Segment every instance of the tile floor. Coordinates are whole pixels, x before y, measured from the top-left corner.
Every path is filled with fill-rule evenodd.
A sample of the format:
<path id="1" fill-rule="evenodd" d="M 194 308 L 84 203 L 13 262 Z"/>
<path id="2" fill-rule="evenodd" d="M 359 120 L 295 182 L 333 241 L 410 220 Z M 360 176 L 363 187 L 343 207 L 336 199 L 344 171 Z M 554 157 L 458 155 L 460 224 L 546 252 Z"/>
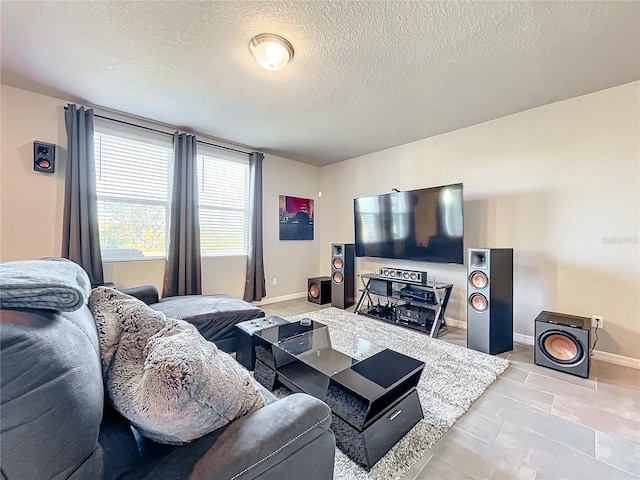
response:
<path id="1" fill-rule="evenodd" d="M 448 479 L 588 479 L 611 480 L 640 478 L 640 370 L 614 365 L 596 360 L 592 361 L 590 379 L 584 379 L 538 366 L 533 363 L 533 346 L 515 344 L 513 351 L 501 355 L 511 362 L 509 367 L 435 445 L 405 475 L 404 480 Z M 287 317 L 327 307 L 311 303 L 304 298 L 261 306 L 266 314 Z M 439 339 L 466 347 L 466 331 L 451 327 Z"/>

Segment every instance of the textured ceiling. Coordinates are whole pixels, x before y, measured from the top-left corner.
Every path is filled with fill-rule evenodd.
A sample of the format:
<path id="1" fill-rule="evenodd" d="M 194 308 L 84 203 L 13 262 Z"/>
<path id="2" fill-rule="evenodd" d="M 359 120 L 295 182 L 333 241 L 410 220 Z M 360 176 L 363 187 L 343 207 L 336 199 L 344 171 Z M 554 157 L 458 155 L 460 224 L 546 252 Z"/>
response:
<path id="1" fill-rule="evenodd" d="M 2 83 L 52 96 L 132 114 L 307 163 L 323 165 L 421 139 L 535 107 L 640 79 L 640 2 L 550 2 L 290 1 L 126 2 L 0 2 Z M 295 58 L 282 72 L 262 70 L 249 54 L 248 43 L 254 35 L 265 32 L 283 35 L 295 46 Z"/>

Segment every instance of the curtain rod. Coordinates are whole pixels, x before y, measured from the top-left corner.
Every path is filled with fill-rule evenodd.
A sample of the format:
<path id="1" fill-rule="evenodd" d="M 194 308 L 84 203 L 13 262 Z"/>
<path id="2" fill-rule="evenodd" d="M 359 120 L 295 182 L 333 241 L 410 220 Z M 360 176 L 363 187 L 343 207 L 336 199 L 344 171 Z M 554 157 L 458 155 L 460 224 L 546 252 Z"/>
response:
<path id="1" fill-rule="evenodd" d="M 146 130 L 165 135 L 172 136 L 172 133 L 167 132 L 150 127 L 129 122 L 101 115 L 94 113 L 94 117 L 109 121 L 126 125 Z M 201 140 L 197 140 L 197 142 L 209 146 L 239 153 L 241 154 L 250 155 L 250 152 L 248 152 L 220 145 L 207 142 Z M 63 108 L 68 111 L 68 106 Z"/>

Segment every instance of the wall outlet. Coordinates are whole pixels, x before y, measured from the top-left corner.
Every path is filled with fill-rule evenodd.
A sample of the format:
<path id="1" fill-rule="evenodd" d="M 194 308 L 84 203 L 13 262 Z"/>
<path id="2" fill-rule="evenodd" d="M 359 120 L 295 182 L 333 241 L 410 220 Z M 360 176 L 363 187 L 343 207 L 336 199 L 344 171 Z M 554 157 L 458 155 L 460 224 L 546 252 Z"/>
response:
<path id="1" fill-rule="evenodd" d="M 277 278 L 275 277 L 273 277 L 272 281 L 272 285 L 275 285 L 273 286 L 277 285 Z"/>
<path id="2" fill-rule="evenodd" d="M 592 321 L 592 325 L 593 327 L 597 327 L 599 329 L 603 329 L 603 317 L 598 315 L 592 315 L 591 317 Z"/>

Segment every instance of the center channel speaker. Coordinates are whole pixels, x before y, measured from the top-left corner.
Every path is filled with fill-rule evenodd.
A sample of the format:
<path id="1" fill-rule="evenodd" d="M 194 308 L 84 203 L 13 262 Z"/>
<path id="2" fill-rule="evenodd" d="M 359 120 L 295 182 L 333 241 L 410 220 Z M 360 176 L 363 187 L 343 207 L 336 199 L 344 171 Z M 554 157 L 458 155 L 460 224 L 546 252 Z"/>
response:
<path id="1" fill-rule="evenodd" d="M 468 250 L 467 323 L 467 347 L 482 352 L 492 354 L 499 354 L 513 349 L 513 249 L 472 248 Z"/>
<path id="2" fill-rule="evenodd" d="M 343 309 L 346 309 L 355 303 L 355 253 L 354 244 L 341 244 L 331 244 L 331 298 L 332 306 Z"/>
<path id="3" fill-rule="evenodd" d="M 427 272 L 408 270 L 386 267 L 380 267 L 379 272 L 379 277 L 390 279 L 396 279 L 404 283 L 409 283 L 421 285 L 427 285 Z"/>

